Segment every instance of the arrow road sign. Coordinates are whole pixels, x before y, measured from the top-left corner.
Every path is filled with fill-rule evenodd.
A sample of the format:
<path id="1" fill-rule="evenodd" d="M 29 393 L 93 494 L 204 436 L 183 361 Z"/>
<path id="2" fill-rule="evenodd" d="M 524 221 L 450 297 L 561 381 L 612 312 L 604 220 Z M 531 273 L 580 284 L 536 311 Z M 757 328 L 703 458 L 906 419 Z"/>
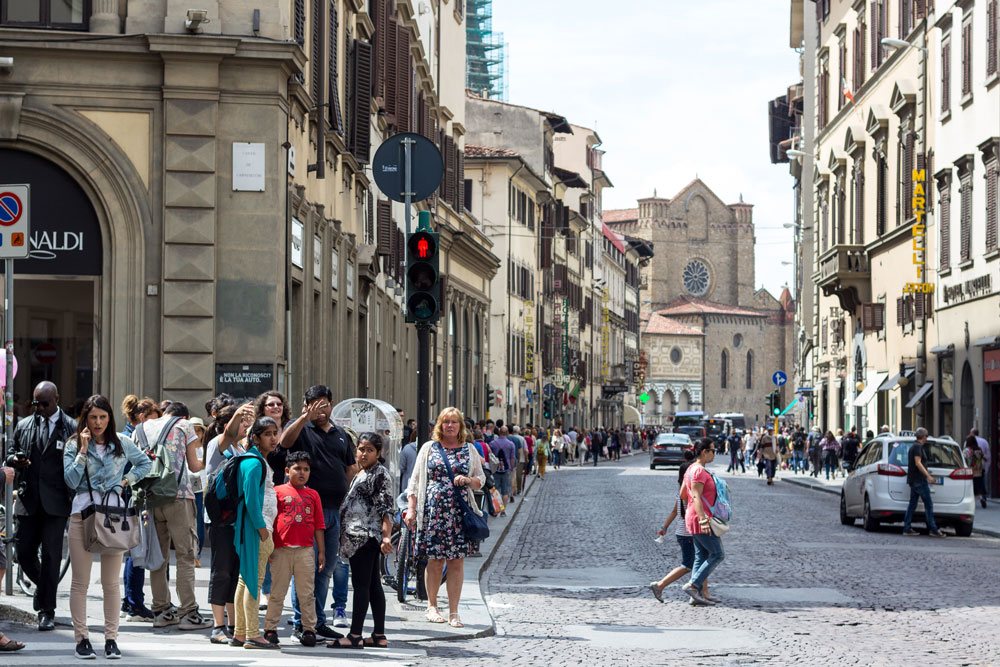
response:
<path id="1" fill-rule="evenodd" d="M 778 370 L 772 376 L 772 381 L 774 385 L 780 387 L 787 383 L 787 376 L 784 371 Z"/>

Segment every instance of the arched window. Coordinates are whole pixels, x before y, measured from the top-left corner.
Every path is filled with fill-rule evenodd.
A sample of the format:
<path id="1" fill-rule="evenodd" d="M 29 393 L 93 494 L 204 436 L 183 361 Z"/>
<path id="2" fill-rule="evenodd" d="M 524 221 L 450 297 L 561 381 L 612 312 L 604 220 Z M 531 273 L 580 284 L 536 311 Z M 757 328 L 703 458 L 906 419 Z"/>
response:
<path id="1" fill-rule="evenodd" d="M 721 354 L 721 361 L 720 365 L 721 369 L 721 388 L 725 390 L 728 386 L 729 362 L 729 356 L 727 351 L 723 350 Z"/>
<path id="2" fill-rule="evenodd" d="M 752 389 L 753 387 L 754 359 L 752 350 L 748 350 L 746 356 L 746 389 Z"/>

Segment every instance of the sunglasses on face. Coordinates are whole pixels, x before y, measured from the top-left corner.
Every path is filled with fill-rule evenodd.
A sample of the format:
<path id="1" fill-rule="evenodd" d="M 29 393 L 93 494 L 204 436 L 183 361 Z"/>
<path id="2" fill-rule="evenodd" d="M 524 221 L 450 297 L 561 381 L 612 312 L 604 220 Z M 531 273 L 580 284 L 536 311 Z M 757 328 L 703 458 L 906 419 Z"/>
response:
<path id="1" fill-rule="evenodd" d="M 265 403 L 265 407 L 283 407 L 283 404 L 280 402 L 267 402 L 269 403 Z"/>

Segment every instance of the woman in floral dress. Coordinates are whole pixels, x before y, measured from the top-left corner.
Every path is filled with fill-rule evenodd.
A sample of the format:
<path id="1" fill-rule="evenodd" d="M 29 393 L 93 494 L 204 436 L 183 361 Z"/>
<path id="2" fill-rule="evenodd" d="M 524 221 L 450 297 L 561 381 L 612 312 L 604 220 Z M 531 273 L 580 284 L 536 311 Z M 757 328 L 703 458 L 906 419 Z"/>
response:
<path id="1" fill-rule="evenodd" d="M 466 443 L 466 427 L 462 413 L 453 406 L 442 410 L 433 429 L 431 442 L 424 443 L 419 452 L 407 491 L 408 506 L 404 519 L 409 527 L 416 530 L 416 557 L 429 560 L 425 572 L 425 580 L 428 597 L 427 620 L 434 623 L 445 622 L 437 607 L 437 596 L 445 563 L 448 567 L 447 594 L 449 606 L 449 624 L 454 627 L 463 627 L 458 608 L 464 576 L 464 558 L 478 550 L 478 543 L 465 540 L 462 528 L 463 511 L 456 495 L 463 492 L 471 510 L 481 516 L 472 492 L 481 489 L 485 481 L 481 458 L 471 443 Z M 454 480 L 448 472 L 444 456 L 448 459 Z"/>

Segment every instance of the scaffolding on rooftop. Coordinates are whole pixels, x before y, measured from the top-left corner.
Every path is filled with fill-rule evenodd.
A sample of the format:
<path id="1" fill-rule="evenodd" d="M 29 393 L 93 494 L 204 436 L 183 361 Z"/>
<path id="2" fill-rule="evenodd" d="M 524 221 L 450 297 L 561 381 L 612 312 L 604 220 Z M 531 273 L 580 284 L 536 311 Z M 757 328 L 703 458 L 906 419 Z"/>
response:
<path id="1" fill-rule="evenodd" d="M 467 44 L 466 88 L 475 93 L 491 99 L 506 100 L 506 73 L 505 69 L 506 49 L 502 33 L 494 32 L 492 26 L 492 0 L 467 0 L 466 12 Z"/>

